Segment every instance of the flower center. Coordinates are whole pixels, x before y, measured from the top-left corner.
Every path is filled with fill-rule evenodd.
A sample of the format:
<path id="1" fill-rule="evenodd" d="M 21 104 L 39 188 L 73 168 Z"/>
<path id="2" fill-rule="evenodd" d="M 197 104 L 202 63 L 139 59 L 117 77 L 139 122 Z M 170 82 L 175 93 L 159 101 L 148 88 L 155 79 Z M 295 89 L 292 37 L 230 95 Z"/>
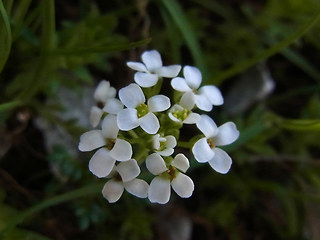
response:
<path id="1" fill-rule="evenodd" d="M 213 149 L 215 146 L 214 140 L 211 138 L 206 140 L 208 141 L 207 142 L 210 148 Z"/>
<path id="2" fill-rule="evenodd" d="M 176 177 L 177 173 L 176 168 L 170 165 L 168 170 L 167 171 L 168 176 L 169 175 L 171 180 L 172 180 Z"/>
<path id="3" fill-rule="evenodd" d="M 160 141 L 160 146 L 157 150 L 157 151 L 161 151 L 165 150 L 166 146 L 166 141 Z"/>
<path id="4" fill-rule="evenodd" d="M 99 101 L 96 103 L 96 106 L 101 109 L 103 109 L 105 105 L 103 102 Z"/>
<path id="5" fill-rule="evenodd" d="M 172 115 L 176 118 L 181 121 L 183 121 L 187 118 L 190 113 L 191 112 L 187 109 L 181 109 L 183 110 L 178 110 L 172 113 Z"/>
<path id="6" fill-rule="evenodd" d="M 107 139 L 106 142 L 106 147 L 109 151 L 112 150 L 113 146 L 114 147 L 116 140 L 117 139 Z"/>
<path id="7" fill-rule="evenodd" d="M 140 118 L 146 115 L 149 111 L 148 106 L 145 104 L 144 103 L 140 104 L 140 105 L 136 107 L 137 113 L 138 118 Z"/>

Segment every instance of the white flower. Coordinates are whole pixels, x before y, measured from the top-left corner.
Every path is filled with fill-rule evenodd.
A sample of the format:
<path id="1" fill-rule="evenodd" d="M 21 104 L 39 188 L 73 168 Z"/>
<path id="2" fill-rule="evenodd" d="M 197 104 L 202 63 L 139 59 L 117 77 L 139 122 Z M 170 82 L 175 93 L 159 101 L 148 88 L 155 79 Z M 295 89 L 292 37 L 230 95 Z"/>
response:
<path id="1" fill-rule="evenodd" d="M 146 167 L 152 174 L 157 175 L 151 182 L 148 191 L 148 197 L 151 202 L 155 202 L 157 203 L 164 204 L 168 202 L 170 198 L 171 190 L 171 186 L 178 195 L 183 198 L 187 198 L 191 196 L 193 192 L 194 188 L 194 184 L 191 178 L 184 174 L 189 167 L 189 162 L 187 158 L 182 154 L 177 154 L 169 166 L 167 167 L 165 162 L 163 158 L 157 153 L 153 153 L 147 157 L 146 162 Z"/>
<path id="2" fill-rule="evenodd" d="M 173 154 L 174 150 L 173 148 L 176 146 L 177 142 L 174 136 L 170 135 L 163 137 L 160 136 L 160 134 L 157 134 L 153 136 L 153 145 L 155 152 L 163 156 L 169 156 Z"/>
<path id="3" fill-rule="evenodd" d="M 192 92 L 185 92 L 180 100 L 179 104 L 175 104 L 169 111 L 169 117 L 174 121 L 189 124 L 193 124 L 197 122 L 200 118 L 200 115 L 191 111 L 193 109 L 195 102 L 194 96 Z"/>
<path id="4" fill-rule="evenodd" d="M 127 108 L 120 111 L 117 116 L 117 122 L 120 129 L 126 131 L 133 129 L 139 126 L 146 132 L 150 134 L 155 134 L 159 130 L 160 126 L 159 122 L 156 116 L 153 112 L 160 112 L 165 110 L 170 107 L 170 99 L 163 95 L 156 95 L 147 100 L 147 104 L 145 104 L 145 97 L 141 89 L 138 85 L 133 83 L 119 90 L 119 97 L 121 101 Z"/>
<path id="5" fill-rule="evenodd" d="M 172 78 L 177 76 L 181 69 L 180 65 L 163 66 L 162 63 L 161 57 L 158 51 L 154 50 L 149 51 L 144 51 L 141 57 L 143 63 L 137 62 L 127 62 L 127 66 L 137 71 L 134 76 L 134 81 L 142 87 L 150 87 L 156 85 L 160 77 Z"/>
<path id="6" fill-rule="evenodd" d="M 195 99 L 195 103 L 198 108 L 205 111 L 212 111 L 212 105 L 223 105 L 223 98 L 219 89 L 212 85 L 204 86 L 199 88 L 202 81 L 202 77 L 201 73 L 198 68 L 190 66 L 185 66 L 183 70 L 184 78 L 178 77 L 172 79 L 171 84 L 174 89 L 181 92 L 193 92 Z"/>
<path id="7" fill-rule="evenodd" d="M 116 116 L 111 114 L 105 117 L 102 123 L 102 130 L 92 130 L 81 135 L 80 140 L 79 146 L 79 150 L 84 152 L 89 151 L 100 148 L 93 156 L 92 157 L 89 163 L 89 168 L 92 173 L 98 177 L 106 177 L 110 173 L 114 166 L 116 161 L 126 161 L 132 158 L 132 149 L 131 144 L 126 141 L 122 139 L 117 138 L 119 130 L 116 121 Z M 106 146 L 105 148 L 101 148 L 100 147 Z"/>
<path id="8" fill-rule="evenodd" d="M 197 122 L 197 126 L 205 136 L 196 142 L 193 147 L 192 150 L 196 160 L 201 163 L 205 162 L 209 162 L 210 166 L 216 171 L 223 174 L 227 173 L 231 167 L 232 161 L 229 155 L 225 151 L 215 146 L 222 146 L 230 144 L 236 140 L 239 136 L 239 132 L 233 122 L 228 122 L 222 125 L 218 128 L 213 120 L 209 116 L 205 115 L 201 115 L 201 119 Z"/>
<path id="9" fill-rule="evenodd" d="M 116 94 L 116 89 L 110 86 L 110 82 L 105 80 L 102 80 L 97 87 L 94 93 L 94 99 L 96 103 L 96 106 L 91 107 L 90 116 L 90 122 L 93 127 L 99 126 L 98 125 L 104 112 L 111 113 L 115 114 L 123 108 L 122 104 L 119 100 L 115 98 Z"/>
<path id="10" fill-rule="evenodd" d="M 116 166 L 108 177 L 114 177 L 108 181 L 104 186 L 102 192 L 103 196 L 110 202 L 108 203 L 113 203 L 119 200 L 119 199 L 123 193 L 124 189 L 131 194 L 140 198 L 147 198 L 148 189 L 149 185 L 143 180 L 135 178 L 140 174 L 140 169 L 135 159 L 131 159 L 120 163 Z"/>

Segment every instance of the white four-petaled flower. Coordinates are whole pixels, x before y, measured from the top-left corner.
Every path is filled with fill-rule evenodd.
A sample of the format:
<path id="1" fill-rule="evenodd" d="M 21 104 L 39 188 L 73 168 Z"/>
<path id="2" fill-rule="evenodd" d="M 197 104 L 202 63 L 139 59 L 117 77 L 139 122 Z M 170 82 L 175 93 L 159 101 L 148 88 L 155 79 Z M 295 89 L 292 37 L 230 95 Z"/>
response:
<path id="1" fill-rule="evenodd" d="M 170 135 L 162 137 L 161 138 L 160 134 L 157 134 L 153 136 L 153 141 L 154 151 L 163 156 L 169 156 L 173 154 L 174 150 L 173 148 L 176 146 L 177 142 L 174 136 Z"/>
<path id="2" fill-rule="evenodd" d="M 134 76 L 134 81 L 142 87 L 150 87 L 156 85 L 160 77 L 172 78 L 177 76 L 181 69 L 180 65 L 163 66 L 161 56 L 158 51 L 154 50 L 149 51 L 144 51 L 141 57 L 143 63 L 137 62 L 127 62 L 127 66 L 137 71 Z"/>
<path id="3" fill-rule="evenodd" d="M 113 113 L 117 113 L 114 111 L 119 111 L 124 106 L 121 106 L 121 102 L 119 100 L 115 99 L 116 93 L 116 89 L 110 86 L 110 82 L 105 80 L 102 80 L 98 85 L 94 93 L 94 101 L 95 99 L 96 106 L 92 106 L 90 112 L 90 122 L 93 127 L 99 126 L 98 125 L 102 116 L 104 112 Z"/>
<path id="4" fill-rule="evenodd" d="M 185 93 L 184 93 L 180 100 L 179 104 L 177 104 L 173 105 L 171 109 L 169 111 L 169 116 L 173 121 L 178 122 L 189 124 L 193 124 L 197 122 L 200 118 L 200 115 L 191 111 L 195 105 L 195 101 L 194 96 L 192 92 L 187 92 Z"/>
<path id="5" fill-rule="evenodd" d="M 103 196 L 111 203 L 117 202 L 123 193 L 124 189 L 131 194 L 140 198 L 147 198 L 148 189 L 149 185 L 143 180 L 135 178 L 140 174 L 140 169 L 135 159 L 130 159 L 129 161 L 122 162 L 115 166 L 113 170 L 108 177 L 112 177 L 104 186 L 102 192 Z"/>
<path id="6" fill-rule="evenodd" d="M 195 103 L 198 108 L 204 111 L 212 111 L 212 105 L 223 105 L 223 98 L 221 93 L 219 89 L 213 85 L 209 85 L 200 87 L 202 80 L 202 75 L 198 68 L 190 66 L 186 66 L 183 68 L 184 78 L 180 77 L 175 77 L 177 78 L 172 79 L 171 84 L 174 89 L 181 92 L 192 92 L 195 98 Z"/>
<path id="7" fill-rule="evenodd" d="M 146 167 L 152 174 L 157 175 L 151 182 L 148 191 L 148 197 L 151 202 L 155 202 L 157 203 L 164 204 L 168 202 L 170 198 L 171 191 L 171 187 L 179 196 L 183 198 L 187 198 L 191 196 L 193 192 L 194 188 L 194 184 L 191 178 L 184 174 L 189 167 L 189 162 L 187 158 L 182 154 L 177 154 L 168 167 L 167 166 L 163 158 L 157 153 L 153 153 L 147 157 L 146 162 Z"/>
<path id="8" fill-rule="evenodd" d="M 224 174 L 228 172 L 232 164 L 232 160 L 228 154 L 223 150 L 215 146 L 222 146 L 230 144 L 234 142 L 239 136 L 239 132 L 233 122 L 228 122 L 218 127 L 215 123 L 209 116 L 205 115 L 201 115 L 200 119 L 196 125 L 205 136 L 205 137 L 198 140 L 193 146 L 192 151 L 194 155 L 196 160 L 201 163 L 205 162 L 209 162 L 210 166 L 216 171 L 220 173 Z"/>
<path id="9" fill-rule="evenodd" d="M 146 100 L 142 90 L 138 85 L 133 83 L 119 90 L 119 97 L 121 101 L 127 108 L 123 109 L 118 113 L 117 118 L 118 127 L 122 130 L 127 131 L 135 128 L 139 126 L 146 132 L 150 134 L 156 134 L 160 127 L 159 121 L 154 112 L 161 112 L 168 109 L 170 106 L 170 99 L 163 95 L 155 95 L 148 99 L 147 104 L 144 104 Z"/>
<path id="10" fill-rule="evenodd" d="M 126 161 L 132 158 L 132 149 L 131 144 L 124 140 L 119 138 L 117 138 L 119 130 L 117 124 L 115 115 L 110 114 L 106 116 L 102 122 L 102 130 L 92 130 L 81 135 L 80 140 L 79 146 L 79 150 L 84 152 L 93 150 L 99 148 L 99 149 L 92 157 L 89 163 L 89 169 L 92 173 L 98 177 L 106 177 L 110 173 L 114 166 L 116 161 Z M 106 146 L 103 148 L 100 147 Z"/>

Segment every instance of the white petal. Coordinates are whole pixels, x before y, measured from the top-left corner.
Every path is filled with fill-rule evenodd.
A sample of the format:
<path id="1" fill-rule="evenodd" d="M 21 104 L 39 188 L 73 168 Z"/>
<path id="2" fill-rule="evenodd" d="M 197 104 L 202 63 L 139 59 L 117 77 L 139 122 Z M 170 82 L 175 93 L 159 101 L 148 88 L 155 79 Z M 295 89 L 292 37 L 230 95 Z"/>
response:
<path id="1" fill-rule="evenodd" d="M 162 67 L 156 70 L 156 72 L 159 76 L 168 78 L 172 78 L 177 76 L 181 69 L 181 66 L 179 65 L 172 65 L 168 66 Z"/>
<path id="2" fill-rule="evenodd" d="M 218 148 L 215 148 L 215 154 L 213 158 L 209 161 L 210 166 L 216 171 L 220 173 L 224 174 L 228 172 L 231 166 L 232 162 L 232 160 L 228 154 L 224 151 Z"/>
<path id="3" fill-rule="evenodd" d="M 93 127 L 99 126 L 98 125 L 99 123 L 103 114 L 103 111 L 99 108 L 95 106 L 93 106 L 90 111 L 90 122 Z"/>
<path id="4" fill-rule="evenodd" d="M 174 153 L 174 149 L 172 148 L 167 148 L 162 151 L 156 151 L 159 155 L 164 156 L 169 156 L 173 154 Z"/>
<path id="5" fill-rule="evenodd" d="M 215 136 L 214 141 L 217 146 L 221 146 L 230 144 L 234 142 L 238 138 L 240 133 L 239 132 L 237 129 L 236 125 L 232 122 L 227 122 L 219 127 L 218 130 L 218 134 Z"/>
<path id="6" fill-rule="evenodd" d="M 219 106 L 217 105 L 222 105 L 224 102 L 223 96 L 218 88 L 212 85 L 208 85 L 210 86 L 204 86 L 199 89 L 199 93 L 202 94 L 203 94 L 208 98 L 212 105 Z"/>
<path id="7" fill-rule="evenodd" d="M 147 104 L 150 111 L 153 112 L 161 112 L 167 110 L 170 106 L 170 100 L 167 96 L 163 95 L 158 95 L 154 96 L 149 99 Z"/>
<path id="8" fill-rule="evenodd" d="M 214 137 L 217 133 L 218 132 L 217 128 L 218 129 L 214 121 L 207 115 L 201 115 L 201 117 L 197 123 L 198 124 L 196 124 L 199 130 L 208 138 Z"/>
<path id="9" fill-rule="evenodd" d="M 120 130 L 127 131 L 135 128 L 139 126 L 139 121 L 137 115 L 137 110 L 132 108 L 128 108 L 120 111 L 117 116 L 117 124 Z"/>
<path id="10" fill-rule="evenodd" d="M 115 158 L 116 160 L 121 161 L 126 161 L 130 159 L 131 159 L 132 155 L 132 148 L 130 143 L 122 139 L 117 139 L 115 143 L 115 144 L 110 152 L 111 156 Z"/>
<path id="11" fill-rule="evenodd" d="M 207 162 L 213 158 L 215 153 L 214 152 L 210 147 L 207 142 L 207 140 L 206 138 L 202 138 L 195 143 L 192 149 L 192 151 L 196 160 L 201 163 L 206 162 Z"/>
<path id="12" fill-rule="evenodd" d="M 174 104 L 176 105 L 173 105 L 169 111 L 168 116 L 169 114 L 170 119 L 176 122 L 182 122 L 174 116 L 173 115 L 172 113 L 175 113 L 177 111 L 183 111 L 184 109 L 183 107 L 178 104 Z"/>
<path id="13" fill-rule="evenodd" d="M 198 89 L 202 81 L 202 77 L 201 73 L 198 68 L 190 66 L 185 66 L 183 70 L 184 76 L 187 83 L 189 87 L 191 87 L 193 89 Z"/>
<path id="14" fill-rule="evenodd" d="M 90 151 L 97 148 L 101 147 L 105 145 L 105 140 L 102 135 L 102 131 L 100 130 L 92 130 L 90 131 L 85 133 L 80 136 L 80 140 L 79 147 L 78 145 L 79 150 L 84 152 L 86 151 Z"/>
<path id="15" fill-rule="evenodd" d="M 147 72 L 147 70 L 144 64 L 139 62 L 129 62 L 131 61 L 127 62 L 127 66 L 134 70 L 142 72 Z"/>
<path id="16" fill-rule="evenodd" d="M 119 163 L 116 167 L 116 170 L 120 175 L 124 183 L 132 180 L 137 177 L 140 173 L 140 169 L 136 160 L 132 159 L 130 160 Z"/>
<path id="17" fill-rule="evenodd" d="M 198 108 L 204 111 L 208 111 L 207 112 L 211 111 L 213 107 L 211 103 L 208 98 L 204 95 L 200 95 L 198 94 L 196 95 L 195 96 L 195 103 Z"/>
<path id="18" fill-rule="evenodd" d="M 142 198 L 146 198 L 148 194 L 148 190 L 149 186 L 147 182 L 143 180 L 139 179 L 133 179 L 132 181 L 126 182 L 124 184 L 125 189 L 131 194 L 137 197 Z"/>
<path id="19" fill-rule="evenodd" d="M 166 141 L 166 147 L 169 148 L 174 148 L 176 146 L 177 142 L 175 137 L 171 135 L 169 135 L 165 137 Z"/>
<path id="20" fill-rule="evenodd" d="M 134 81 L 139 85 L 146 88 L 149 87 L 156 85 L 159 79 L 159 76 L 156 74 L 147 73 L 141 72 L 136 72 L 134 76 Z"/>
<path id="21" fill-rule="evenodd" d="M 158 120 L 154 113 L 149 112 L 148 114 L 144 116 L 139 119 L 140 123 L 140 127 L 146 132 L 150 134 L 154 134 L 157 133 L 160 127 L 159 121 Z"/>
<path id="22" fill-rule="evenodd" d="M 173 115 L 170 111 L 168 114 L 168 115 L 170 119 L 176 122 L 182 122 L 174 116 Z"/>
<path id="23" fill-rule="evenodd" d="M 145 102 L 145 97 L 140 87 L 136 84 L 133 83 L 119 90 L 119 97 L 121 101 L 126 107 L 131 108 L 135 108 L 139 105 Z"/>
<path id="24" fill-rule="evenodd" d="M 187 198 L 191 196 L 194 190 L 194 184 L 191 178 L 188 176 L 182 173 L 178 173 L 176 177 L 172 180 L 171 185 L 173 189 L 179 196 L 183 198 Z"/>
<path id="25" fill-rule="evenodd" d="M 116 139 L 118 134 L 119 130 L 117 123 L 117 116 L 110 114 L 103 119 L 102 124 L 102 134 L 104 138 L 109 139 Z"/>
<path id="26" fill-rule="evenodd" d="M 190 165 L 189 166 L 189 161 L 187 157 L 183 154 L 179 153 L 181 154 L 177 154 L 171 163 L 171 165 L 177 168 L 183 172 L 186 172 Z"/>
<path id="27" fill-rule="evenodd" d="M 184 78 L 178 77 L 174 78 L 173 78 L 171 82 L 171 86 L 176 90 L 182 92 L 192 91 L 193 90 L 189 87 Z"/>
<path id="28" fill-rule="evenodd" d="M 100 178 L 103 177 L 105 177 L 110 173 L 114 166 L 116 161 L 114 158 L 112 158 L 106 148 L 101 148 L 93 155 L 89 162 L 89 170 L 95 175 Z"/>
<path id="29" fill-rule="evenodd" d="M 150 202 L 154 202 L 162 204 L 164 204 L 168 202 L 170 197 L 171 189 L 170 184 L 170 180 L 157 176 L 159 177 L 155 177 L 151 182 L 148 191 L 148 197 L 150 201 Z"/>
<path id="30" fill-rule="evenodd" d="M 200 115 L 196 113 L 193 113 L 193 112 L 189 114 L 187 118 L 183 121 L 183 123 L 188 124 L 193 124 L 197 123 L 200 119 Z"/>
<path id="31" fill-rule="evenodd" d="M 116 181 L 113 179 L 111 179 L 105 184 L 102 190 L 102 193 L 105 198 L 110 202 L 108 203 L 113 203 L 119 200 L 124 190 L 124 186 L 123 186 L 122 182 Z"/>
<path id="32" fill-rule="evenodd" d="M 105 103 L 105 102 L 108 97 L 108 92 L 110 88 L 110 82 L 105 80 L 102 80 L 98 85 L 94 93 L 94 97 L 95 101 Z"/>
<path id="33" fill-rule="evenodd" d="M 160 147 L 160 139 L 162 139 L 160 136 L 160 134 L 157 134 L 153 136 L 153 145 L 154 149 L 159 149 Z"/>
<path id="34" fill-rule="evenodd" d="M 154 50 L 150 50 L 152 51 L 145 51 L 142 55 L 141 57 L 143 62 L 146 66 L 149 71 L 153 71 L 157 69 L 162 67 L 162 62 L 161 57 L 158 51 Z"/>
<path id="35" fill-rule="evenodd" d="M 168 170 L 165 163 L 164 159 L 157 153 L 154 153 L 150 155 L 146 158 L 146 166 L 149 171 L 154 175 L 159 175 L 159 174 L 164 172 L 167 170 Z"/>
<path id="36" fill-rule="evenodd" d="M 195 97 L 193 92 L 189 91 L 185 93 L 184 93 L 180 100 L 180 105 L 188 110 L 190 110 L 194 107 L 195 101 Z"/>
<path id="37" fill-rule="evenodd" d="M 115 98 L 117 91 L 114 87 L 110 87 L 107 93 L 106 99 L 107 98 L 108 99 Z"/>
<path id="38" fill-rule="evenodd" d="M 104 111 L 111 114 L 116 114 L 121 110 L 123 109 L 123 105 L 121 101 L 119 99 L 113 98 L 109 98 L 111 99 L 108 99 L 103 109 L 103 111 Z"/>

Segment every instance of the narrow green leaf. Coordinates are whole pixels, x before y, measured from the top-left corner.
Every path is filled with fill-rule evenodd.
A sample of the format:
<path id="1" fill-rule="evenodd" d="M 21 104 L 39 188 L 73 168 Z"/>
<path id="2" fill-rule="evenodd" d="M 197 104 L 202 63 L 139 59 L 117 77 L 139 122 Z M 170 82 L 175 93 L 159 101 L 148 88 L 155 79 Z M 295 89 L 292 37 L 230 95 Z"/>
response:
<path id="1" fill-rule="evenodd" d="M 297 66 L 301 68 L 304 72 L 319 83 L 320 83 L 320 74 L 318 70 L 302 56 L 298 53 L 288 48 L 286 48 L 281 52 L 285 57 Z"/>
<path id="2" fill-rule="evenodd" d="M 24 0 L 18 2 L 14 12 L 11 17 L 12 21 L 13 22 L 15 23 L 15 27 L 12 34 L 13 36 L 13 42 L 14 40 L 20 32 L 22 28 L 25 24 L 25 17 L 32 1 L 33 0 Z"/>
<path id="3" fill-rule="evenodd" d="M 187 46 L 188 46 L 195 61 L 195 63 L 204 73 L 206 70 L 205 64 L 204 60 L 200 47 L 196 38 L 196 35 L 191 26 L 188 20 L 184 14 L 179 4 L 174 0 L 162 0 L 163 3 L 166 8 L 170 14 L 174 22 L 180 30 L 186 42 Z"/>
<path id="4" fill-rule="evenodd" d="M 46 1 L 42 1 L 42 10 L 41 8 L 43 22 L 42 27 L 42 53 L 45 53 L 50 51 L 54 49 L 55 41 L 55 11 L 54 0 L 48 0 Z"/>
<path id="5" fill-rule="evenodd" d="M 4 3 L 4 7 L 6 10 L 8 16 L 11 16 L 12 8 L 14 1 L 15 0 L 6 0 Z"/>
<path id="6" fill-rule="evenodd" d="M 0 73 L 1 73 L 10 53 L 12 40 L 10 24 L 9 19 L 7 15 L 6 11 L 2 2 L 1 0 L 0 3 Z"/>
<path id="7" fill-rule="evenodd" d="M 91 47 L 78 49 L 56 50 L 57 51 L 48 52 L 49 55 L 79 55 L 86 54 L 99 53 L 103 53 L 115 51 L 119 51 L 126 50 L 134 48 L 148 44 L 151 40 L 151 38 L 147 38 L 147 39 L 129 43 L 124 43 L 114 44 L 106 46 Z"/>
<path id="8" fill-rule="evenodd" d="M 15 107 L 21 103 L 18 101 L 11 101 L 13 102 L 9 102 L 0 104 L 0 113 L 1 113 L 5 111 L 9 110 Z"/>
<path id="9" fill-rule="evenodd" d="M 12 220 L 8 221 L 6 226 L 4 228 L 0 229 L 0 238 L 10 233 L 12 229 L 14 229 L 18 224 L 22 223 L 25 219 L 42 210 L 55 205 L 68 201 L 80 198 L 81 197 L 89 197 L 87 196 L 98 194 L 101 190 L 103 186 L 102 184 L 97 184 L 99 185 L 94 185 L 86 186 L 82 188 L 62 194 L 45 200 L 24 211 L 21 212 L 15 216 Z"/>
<path id="10" fill-rule="evenodd" d="M 248 60 L 237 64 L 228 70 L 225 71 L 213 78 L 212 81 L 213 82 L 218 85 L 220 83 L 224 80 L 242 72 L 254 65 L 266 59 L 279 52 L 294 42 L 308 32 L 320 18 L 320 9 L 318 9 L 316 13 L 311 17 L 311 19 L 304 24 L 296 31 L 293 34 L 281 41 L 267 49 L 259 53 L 255 56 Z"/>
<path id="11" fill-rule="evenodd" d="M 320 131 L 320 120 L 318 119 L 313 120 L 311 119 L 282 119 L 284 120 L 280 120 L 280 127 L 291 130 L 304 131 Z"/>
<path id="12" fill-rule="evenodd" d="M 24 99 L 24 100 L 32 98 L 39 90 L 44 82 L 39 80 L 42 75 L 51 65 L 47 56 L 46 53 L 53 51 L 55 47 L 56 42 L 55 35 L 55 9 L 54 0 L 47 0 L 45 1 L 41 1 L 40 9 L 41 9 L 42 30 L 41 43 L 41 48 L 40 53 L 41 55 L 35 67 L 33 75 L 27 85 L 31 87 L 24 90 L 17 98 L 21 100 Z"/>

